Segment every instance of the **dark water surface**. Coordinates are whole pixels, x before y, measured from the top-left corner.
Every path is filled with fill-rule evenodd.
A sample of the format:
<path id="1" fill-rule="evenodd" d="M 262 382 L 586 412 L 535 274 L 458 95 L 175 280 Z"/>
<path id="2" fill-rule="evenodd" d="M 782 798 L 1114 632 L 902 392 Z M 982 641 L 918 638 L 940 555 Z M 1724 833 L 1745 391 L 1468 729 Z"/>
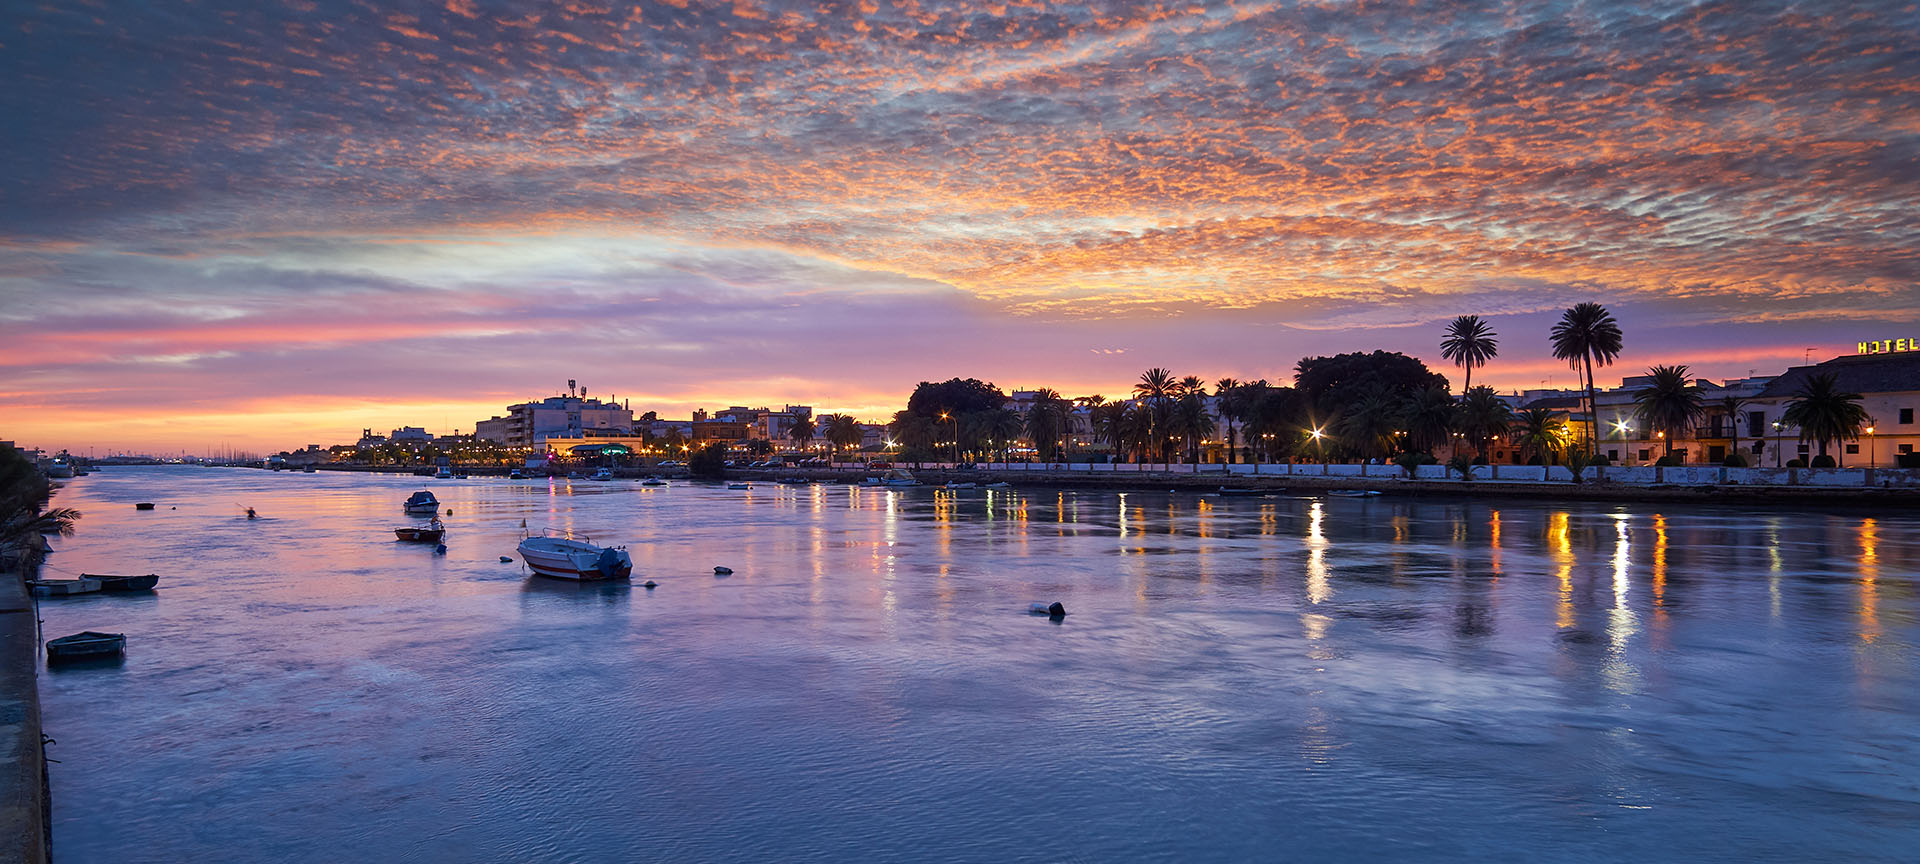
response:
<path id="1" fill-rule="evenodd" d="M 148 597 L 94 595 L 41 602 L 48 637 L 90 628 L 129 634 L 124 664 L 43 673 L 59 861 L 1184 861 L 1207 860 L 1914 861 L 1920 847 L 1920 519 L 1912 515 L 1605 504 L 1086 493 L 789 488 L 410 478 L 182 468 L 114 468 L 68 483 L 57 502 L 86 511 L 78 536 L 58 542 L 49 572 L 160 572 L 162 589 Z M 508 564 L 523 520 L 629 545 L 641 586 L 549 583 Z M 452 508 L 448 554 L 392 541 L 405 495 L 425 486 Z M 1057 600 L 1072 613 L 1060 623 L 1024 614 L 1028 602 Z"/>

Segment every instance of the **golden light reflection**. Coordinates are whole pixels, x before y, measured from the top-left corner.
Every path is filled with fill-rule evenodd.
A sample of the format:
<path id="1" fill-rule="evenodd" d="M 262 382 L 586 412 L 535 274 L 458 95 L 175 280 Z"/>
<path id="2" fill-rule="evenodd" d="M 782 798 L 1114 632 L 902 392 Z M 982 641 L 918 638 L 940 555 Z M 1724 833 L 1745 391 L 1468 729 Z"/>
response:
<path id="1" fill-rule="evenodd" d="M 1878 615 L 1878 588 L 1877 581 L 1880 574 L 1878 551 L 1879 540 L 1877 520 L 1868 517 L 1862 523 L 1859 534 L 1861 547 L 1859 560 L 1860 588 L 1858 608 L 1860 620 L 1860 638 L 1863 642 L 1872 643 L 1883 633 Z"/>
<path id="2" fill-rule="evenodd" d="M 1663 515 L 1656 514 L 1653 519 L 1655 538 L 1652 567 L 1652 581 L 1651 585 L 1656 621 L 1665 615 L 1664 598 L 1668 568 L 1668 541 L 1667 522 Z"/>
<path id="3" fill-rule="evenodd" d="M 1573 566 L 1568 529 L 1568 515 L 1564 510 L 1550 514 L 1548 526 L 1548 541 L 1550 556 L 1559 566 L 1557 574 L 1558 588 L 1556 611 L 1556 625 L 1561 629 L 1572 629 L 1576 624 L 1572 599 L 1571 573 Z"/>
<path id="4" fill-rule="evenodd" d="M 1326 557 L 1326 550 L 1330 544 L 1323 534 L 1324 513 L 1322 503 L 1316 499 L 1310 506 L 1309 525 L 1307 544 L 1309 551 L 1307 570 L 1307 596 L 1311 603 L 1318 604 L 1330 599 L 1332 594 Z"/>
<path id="5" fill-rule="evenodd" d="M 1491 511 L 1489 517 L 1489 545 L 1490 557 L 1489 564 L 1492 575 L 1497 578 L 1503 573 L 1501 541 L 1502 531 L 1501 513 L 1497 509 Z"/>

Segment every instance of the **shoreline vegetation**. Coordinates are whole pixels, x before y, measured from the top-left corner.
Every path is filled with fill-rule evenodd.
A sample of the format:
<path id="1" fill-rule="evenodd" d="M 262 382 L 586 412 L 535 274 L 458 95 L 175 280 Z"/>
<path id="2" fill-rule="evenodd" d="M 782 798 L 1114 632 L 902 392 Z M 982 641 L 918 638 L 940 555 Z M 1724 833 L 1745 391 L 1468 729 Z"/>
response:
<path id="1" fill-rule="evenodd" d="M 36 577 L 46 549 L 44 534 L 70 535 L 79 511 L 48 507 L 55 487 L 31 460 L 12 447 L 0 447 L 0 715 L 10 719 L 0 723 L 0 859 L 27 862 L 49 861 L 51 830 L 50 792 L 37 685 L 40 638 L 37 613 L 26 583 Z"/>

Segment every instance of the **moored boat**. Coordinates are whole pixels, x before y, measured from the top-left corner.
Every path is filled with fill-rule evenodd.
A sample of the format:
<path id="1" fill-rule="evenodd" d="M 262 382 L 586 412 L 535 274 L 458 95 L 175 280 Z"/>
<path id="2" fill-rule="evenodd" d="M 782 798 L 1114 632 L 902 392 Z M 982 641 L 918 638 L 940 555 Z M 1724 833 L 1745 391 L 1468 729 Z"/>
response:
<path id="1" fill-rule="evenodd" d="M 80 578 L 62 579 L 47 579 L 29 580 L 28 583 L 34 594 L 42 596 L 61 596 L 96 592 L 103 589 L 99 580 L 84 576 Z"/>
<path id="2" fill-rule="evenodd" d="M 1337 489 L 1329 491 L 1329 495 L 1344 497 L 1370 497 L 1382 495 L 1378 490 Z"/>
<path id="3" fill-rule="evenodd" d="M 449 468 L 445 466 L 441 466 L 433 474 L 434 479 L 453 479 L 454 475 Z"/>
<path id="4" fill-rule="evenodd" d="M 604 467 L 597 470 L 591 475 L 587 479 L 595 481 L 611 481 L 615 479 L 613 472 L 609 469 Z"/>
<path id="5" fill-rule="evenodd" d="M 1223 487 L 1219 487 L 1218 494 L 1223 497 L 1240 496 L 1256 496 L 1265 494 L 1265 490 L 1252 488 L 1236 487 Z"/>
<path id="6" fill-rule="evenodd" d="M 154 589 L 157 585 L 158 578 L 157 574 L 131 575 L 82 574 L 82 578 L 100 582 L 100 590 L 108 592 L 125 592 L 146 591 Z"/>
<path id="7" fill-rule="evenodd" d="M 631 558 L 624 546 L 602 547 L 583 540 L 549 534 L 541 536 L 524 538 L 517 547 L 522 559 L 535 574 L 552 578 L 585 581 L 629 578 L 632 570 Z"/>
<path id="8" fill-rule="evenodd" d="M 653 487 L 666 486 L 668 482 L 656 476 L 649 476 L 640 481 L 640 485 Z"/>
<path id="9" fill-rule="evenodd" d="M 512 469 L 507 476 L 507 479 L 516 480 L 525 479 L 523 472 L 519 469 Z"/>
<path id="10" fill-rule="evenodd" d="M 443 539 L 446 529 L 436 526 L 423 528 L 415 527 L 399 527 L 394 529 L 397 539 L 402 541 L 419 542 L 438 542 Z"/>
<path id="11" fill-rule="evenodd" d="M 125 640 L 124 634 L 84 631 L 79 633 L 50 640 L 45 644 L 48 661 L 83 659 L 117 656 L 124 652 Z"/>
<path id="12" fill-rule="evenodd" d="M 155 504 L 151 502 L 139 502 L 135 504 L 136 510 L 143 511 L 151 511 L 155 509 Z"/>
<path id="13" fill-rule="evenodd" d="M 409 497 L 403 506 L 406 512 L 414 514 L 427 515 L 437 513 L 440 504 L 437 499 L 430 491 L 420 490 Z"/>

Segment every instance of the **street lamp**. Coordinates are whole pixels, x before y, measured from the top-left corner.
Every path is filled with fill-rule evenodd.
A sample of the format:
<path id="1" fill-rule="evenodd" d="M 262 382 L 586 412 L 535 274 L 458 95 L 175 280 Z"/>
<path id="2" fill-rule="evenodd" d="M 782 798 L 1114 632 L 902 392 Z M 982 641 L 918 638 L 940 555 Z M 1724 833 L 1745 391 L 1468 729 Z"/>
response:
<path id="1" fill-rule="evenodd" d="M 1870 468 L 1877 468 L 1877 450 L 1875 446 L 1875 426 L 1868 426 L 1865 431 L 1869 434 Z"/>
<path id="2" fill-rule="evenodd" d="M 1775 434 L 1776 469 L 1781 467 L 1781 432 L 1782 424 L 1776 421 L 1771 424 Z"/>

